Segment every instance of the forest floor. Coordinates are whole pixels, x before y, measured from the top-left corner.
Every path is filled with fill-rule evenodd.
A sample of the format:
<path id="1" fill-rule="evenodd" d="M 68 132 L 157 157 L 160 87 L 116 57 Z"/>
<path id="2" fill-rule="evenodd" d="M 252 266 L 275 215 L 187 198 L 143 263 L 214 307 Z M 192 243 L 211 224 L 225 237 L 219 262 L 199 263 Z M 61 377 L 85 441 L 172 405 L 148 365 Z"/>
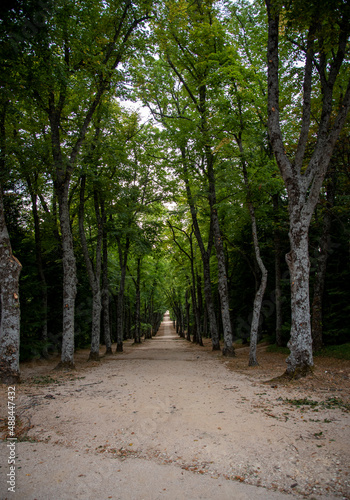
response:
<path id="1" fill-rule="evenodd" d="M 59 357 L 23 363 L 21 367 L 22 383 L 16 386 L 16 493 L 8 491 L 10 447 L 6 437 L 7 387 L 0 387 L 1 406 L 0 423 L 2 432 L 0 472 L 0 498 L 18 500 L 119 499 L 150 500 L 167 499 L 268 500 L 292 498 L 325 499 L 350 499 L 350 396 L 349 392 L 350 362 L 317 357 L 314 376 L 290 382 L 272 380 L 285 371 L 285 355 L 266 352 L 266 346 L 258 346 L 259 367 L 248 367 L 248 347 L 237 348 L 237 358 L 225 359 L 220 353 L 211 351 L 210 342 L 201 347 L 178 337 L 167 317 L 156 337 L 137 345 L 128 340 L 124 345 L 124 352 L 103 357 L 100 362 L 87 362 L 88 349 L 76 352 L 76 372 L 55 372 Z"/>

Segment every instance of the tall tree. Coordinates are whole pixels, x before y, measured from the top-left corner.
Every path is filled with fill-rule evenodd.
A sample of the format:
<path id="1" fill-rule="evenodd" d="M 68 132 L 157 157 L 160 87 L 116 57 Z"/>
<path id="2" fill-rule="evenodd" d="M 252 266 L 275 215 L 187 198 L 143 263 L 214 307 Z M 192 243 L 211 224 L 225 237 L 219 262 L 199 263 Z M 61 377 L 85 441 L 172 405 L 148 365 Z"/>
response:
<path id="1" fill-rule="evenodd" d="M 44 33 L 40 32 L 32 41 L 30 49 L 24 55 L 26 86 L 38 105 L 47 115 L 50 127 L 53 165 L 52 174 L 58 199 L 63 257 L 63 335 L 60 367 L 74 368 L 74 315 L 77 287 L 76 265 L 70 220 L 69 192 L 72 175 L 76 166 L 79 153 L 92 119 L 103 95 L 118 83 L 115 70 L 130 54 L 130 47 L 134 44 L 132 36 L 143 21 L 147 19 L 150 5 L 147 1 L 133 2 L 129 1 L 105 3 L 87 0 L 80 4 L 60 2 L 54 5 L 51 16 Z M 65 123 L 71 127 L 68 132 Z"/>
<path id="2" fill-rule="evenodd" d="M 350 79 L 346 71 L 348 60 L 350 25 L 350 6 L 341 0 L 330 3 L 321 1 L 313 1 L 306 4 L 300 1 L 290 2 L 281 2 L 274 0 L 266 0 L 268 16 L 268 124 L 270 139 L 279 169 L 288 193 L 289 229 L 290 251 L 286 257 L 290 272 L 292 325 L 289 343 L 290 355 L 287 360 L 286 375 L 290 377 L 304 376 L 312 370 L 313 364 L 309 288 L 309 274 L 310 268 L 308 242 L 308 233 L 312 217 L 335 144 L 345 123 L 350 106 Z M 296 91 L 302 95 L 300 125 L 296 147 L 288 145 L 288 140 L 283 134 L 283 120 L 296 122 L 296 116 L 287 116 L 281 105 L 280 92 L 280 62 L 279 55 L 281 26 L 284 26 L 286 36 L 290 35 L 292 49 L 298 60 L 298 67 L 292 65 L 292 69 L 296 75 L 302 70 L 302 88 L 299 87 L 299 81 L 294 81 Z M 320 96 L 319 111 L 313 104 Z M 313 136 L 317 136 L 313 146 L 309 144 Z M 293 98 L 298 102 L 298 94 Z"/>
<path id="3" fill-rule="evenodd" d="M 7 384 L 11 384 L 17 382 L 20 376 L 19 357 L 20 327 L 19 278 L 22 266 L 16 257 L 13 255 L 5 218 L 3 198 L 3 185 L 6 180 L 5 174 L 7 170 L 6 163 L 5 122 L 6 110 L 8 103 L 6 99 L 1 103 L 0 116 L 0 145 L 1 149 L 0 160 L 0 267 L 0 382 Z"/>
<path id="4" fill-rule="evenodd" d="M 86 238 L 84 225 L 85 211 L 86 174 L 81 175 L 79 214 L 79 230 L 82 248 L 89 279 L 90 286 L 92 291 L 92 319 L 91 342 L 91 348 L 89 358 L 91 360 L 99 360 L 100 335 L 101 315 L 102 304 L 101 301 L 101 278 L 102 256 L 102 240 L 103 236 L 102 219 L 100 211 L 100 206 L 98 193 L 96 187 L 93 193 L 97 232 L 95 254 L 95 260 L 90 257 Z"/>
<path id="5" fill-rule="evenodd" d="M 158 73 L 158 81 L 154 83 L 155 87 L 162 85 L 159 81 L 167 79 L 165 75 L 171 69 L 173 82 L 171 88 L 165 91 L 165 95 L 148 94 L 154 112 L 172 132 L 171 138 L 175 148 L 180 150 L 188 200 L 191 207 L 194 229 L 203 260 L 206 298 L 210 325 L 212 329 L 213 348 L 218 349 L 218 338 L 215 315 L 211 306 L 212 302 L 209 293 L 211 287 L 208 281 L 208 264 L 210 257 L 209 249 L 214 245 L 218 271 L 218 287 L 224 338 L 223 355 L 234 356 L 228 294 L 226 264 L 217 206 L 218 202 L 216 188 L 216 156 L 215 152 L 217 130 L 213 127 L 212 112 L 212 96 L 216 93 L 211 77 L 216 70 L 218 55 L 221 49 L 223 37 L 223 27 L 218 20 L 218 13 L 212 0 L 202 2 L 169 2 L 160 13 L 156 28 L 157 39 L 161 61 L 158 67 L 163 72 L 163 76 Z M 195 203 L 190 188 L 191 178 L 197 172 L 201 172 L 203 192 L 207 198 L 209 208 L 210 234 L 207 250 L 199 231 Z"/>

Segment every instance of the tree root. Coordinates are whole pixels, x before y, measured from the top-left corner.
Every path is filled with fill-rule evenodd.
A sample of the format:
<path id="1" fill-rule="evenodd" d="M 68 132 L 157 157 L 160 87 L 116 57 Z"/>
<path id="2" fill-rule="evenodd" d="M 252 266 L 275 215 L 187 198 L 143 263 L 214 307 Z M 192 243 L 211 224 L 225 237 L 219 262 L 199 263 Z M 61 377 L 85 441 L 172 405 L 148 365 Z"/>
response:
<path id="1" fill-rule="evenodd" d="M 54 369 L 54 370 L 61 371 L 72 371 L 76 370 L 76 368 L 74 362 L 67 361 L 63 362 L 61 361 Z"/>
<path id="2" fill-rule="evenodd" d="M 222 350 L 222 352 L 223 356 L 228 357 L 235 357 L 236 355 L 234 347 L 232 346 L 229 347 L 225 346 Z"/>

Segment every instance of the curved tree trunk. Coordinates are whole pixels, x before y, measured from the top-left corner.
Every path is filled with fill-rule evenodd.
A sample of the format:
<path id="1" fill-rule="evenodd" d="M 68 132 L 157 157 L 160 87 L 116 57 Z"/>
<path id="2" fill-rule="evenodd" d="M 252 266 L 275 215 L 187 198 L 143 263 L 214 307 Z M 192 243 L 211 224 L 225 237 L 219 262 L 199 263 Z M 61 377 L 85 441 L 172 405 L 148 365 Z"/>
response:
<path id="1" fill-rule="evenodd" d="M 257 233 L 257 229 L 255 211 L 251 198 L 251 191 L 248 178 L 248 174 L 246 162 L 243 156 L 244 150 L 241 135 L 239 133 L 237 140 L 242 157 L 242 166 L 244 182 L 247 195 L 248 205 L 252 228 L 252 232 L 255 255 L 256 261 L 259 267 L 261 274 L 261 278 L 259 286 L 257 288 L 254 300 L 252 318 L 250 330 L 250 341 L 249 366 L 258 366 L 257 355 L 257 349 L 258 333 L 260 324 L 261 310 L 264 295 L 267 283 L 267 270 L 262 260 L 260 252 L 260 248 Z"/>
<path id="2" fill-rule="evenodd" d="M 267 270 L 262 260 L 260 253 L 260 249 L 258 240 L 255 213 L 253 205 L 249 202 L 249 209 L 251 218 L 254 247 L 256 259 L 262 275 L 259 287 L 255 295 L 250 333 L 250 343 L 249 366 L 254 366 L 258 365 L 257 356 L 257 346 L 258 332 L 260 323 L 261 309 L 264 295 L 267 283 Z"/>

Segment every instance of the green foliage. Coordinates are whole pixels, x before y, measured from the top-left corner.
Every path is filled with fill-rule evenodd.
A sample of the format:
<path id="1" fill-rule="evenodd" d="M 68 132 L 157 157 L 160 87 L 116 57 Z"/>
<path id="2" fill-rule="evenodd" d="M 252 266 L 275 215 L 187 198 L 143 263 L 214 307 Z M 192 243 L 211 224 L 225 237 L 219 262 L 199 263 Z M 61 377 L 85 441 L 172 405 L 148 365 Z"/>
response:
<path id="1" fill-rule="evenodd" d="M 280 347 L 275 344 L 271 344 L 266 348 L 266 352 L 275 353 L 279 353 L 283 354 L 288 355 L 290 354 L 290 350 L 286 347 Z"/>
<path id="2" fill-rule="evenodd" d="M 110 302 L 115 332 L 115 302 L 121 277 L 120 251 L 128 253 L 125 297 L 126 335 L 135 330 L 137 268 L 140 259 L 141 330 L 153 329 L 166 309 L 183 308 L 191 284 L 190 239 L 193 229 L 186 188 L 187 182 L 205 246 L 210 238 L 210 214 L 207 157 L 213 161 L 218 213 L 226 256 L 231 310 L 236 338 L 246 339 L 249 331 L 252 304 L 259 275 L 256 269 L 248 207 L 250 201 L 255 207 L 261 253 L 269 275 L 260 333 L 274 341 L 275 317 L 273 294 L 275 289 L 274 274 L 275 232 L 279 233 L 282 256 L 288 252 L 287 197 L 270 146 L 267 132 L 266 13 L 262 2 L 239 1 L 231 3 L 175 1 L 159 2 L 144 1 L 126 2 L 94 0 L 43 2 L 16 2 L 11 11 L 2 11 L 0 28 L 3 81 L 0 94 L 1 105 L 6 107 L 5 173 L 1 171 L 8 228 L 14 253 L 23 265 L 20 281 L 21 317 L 21 360 L 60 348 L 62 329 L 62 252 L 57 203 L 57 171 L 70 172 L 71 182 L 69 194 L 71 222 L 78 273 L 78 292 L 76 302 L 76 348 L 89 344 L 91 321 L 91 293 L 78 235 L 77 221 L 79 176 L 86 175 L 85 224 L 91 260 L 95 262 L 95 246 L 98 230 L 95 209 L 95 195 L 104 206 L 109 258 Z M 341 0 L 304 2 L 275 2 L 281 10 L 280 86 L 282 123 L 287 155 L 293 156 L 302 111 L 300 98 L 303 79 L 302 64 L 308 22 L 318 20 L 315 53 L 331 58 L 333 42 L 341 36 L 342 17 L 348 16 L 348 8 Z M 323 307 L 324 352 L 348 359 L 349 321 L 349 266 L 348 251 L 350 192 L 348 167 L 349 131 L 348 124 L 334 156 L 337 184 L 331 239 Z M 41 254 L 47 287 L 48 339 L 42 340 L 43 311 L 34 232 L 33 196 L 37 202 Z M 325 185 L 310 232 L 311 272 L 315 273 L 323 216 L 328 210 Z M 287 265 L 282 257 L 283 341 L 287 343 L 289 336 L 290 296 Z M 121 107 L 120 99 L 142 100 L 154 117 L 147 121 Z M 322 97 L 320 87 L 312 93 L 312 121 L 309 157 L 316 138 L 314 131 Z M 57 150 L 52 149 L 53 131 L 48 117 L 53 109 L 59 118 L 60 163 L 57 170 Z M 216 256 L 214 250 L 211 255 L 212 293 L 219 314 Z M 198 244 L 192 244 L 195 273 L 202 277 L 202 266 Z M 347 57 L 340 87 L 336 89 L 335 98 L 338 102 L 345 90 L 349 61 Z M 85 132 L 85 137 L 73 170 L 70 155 Z M 102 96 L 90 122 L 84 127 L 87 111 L 93 108 L 98 91 Z M 115 30 L 125 13 L 125 22 L 118 37 Z M 246 165 L 249 191 L 245 184 L 241 165 Z M 127 35 L 136 18 L 139 22 L 131 37 Z M 186 175 L 183 168 L 183 151 L 189 168 Z M 280 202 L 277 210 L 271 202 L 275 195 Z M 288 353 L 272 346 L 269 351 Z M 328 347 L 339 342 L 339 349 Z"/>
<path id="3" fill-rule="evenodd" d="M 315 356 L 324 357 L 330 357 L 338 359 L 350 360 L 350 343 L 345 343 L 347 344 L 335 345 L 331 345 L 323 348 L 319 351 L 315 353 Z"/>

